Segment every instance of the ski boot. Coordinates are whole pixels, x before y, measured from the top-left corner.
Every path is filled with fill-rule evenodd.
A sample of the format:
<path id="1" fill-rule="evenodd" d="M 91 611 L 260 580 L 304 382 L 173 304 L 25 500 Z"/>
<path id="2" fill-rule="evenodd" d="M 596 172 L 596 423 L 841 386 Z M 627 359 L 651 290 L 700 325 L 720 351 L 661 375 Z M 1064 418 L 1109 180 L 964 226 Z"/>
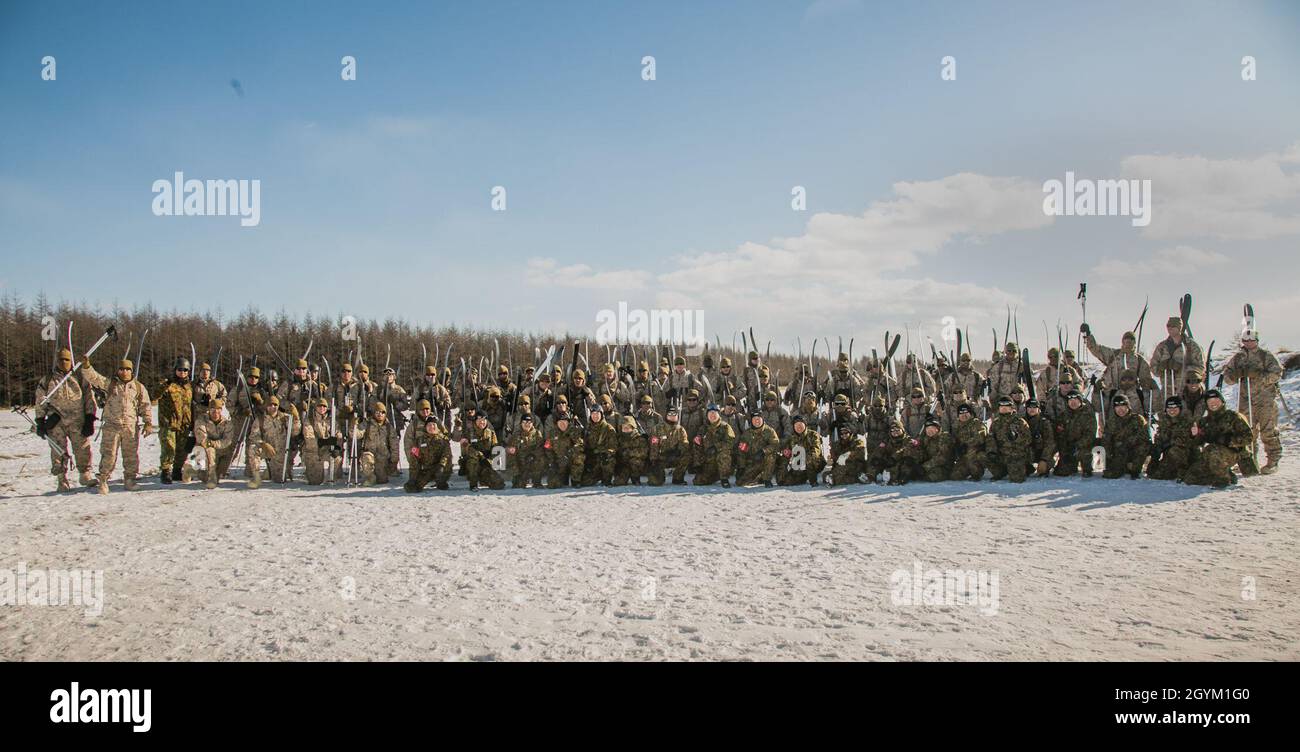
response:
<path id="1" fill-rule="evenodd" d="M 720 481 L 722 488 L 731 488 L 731 484 L 729 480 L 724 478 Z"/>

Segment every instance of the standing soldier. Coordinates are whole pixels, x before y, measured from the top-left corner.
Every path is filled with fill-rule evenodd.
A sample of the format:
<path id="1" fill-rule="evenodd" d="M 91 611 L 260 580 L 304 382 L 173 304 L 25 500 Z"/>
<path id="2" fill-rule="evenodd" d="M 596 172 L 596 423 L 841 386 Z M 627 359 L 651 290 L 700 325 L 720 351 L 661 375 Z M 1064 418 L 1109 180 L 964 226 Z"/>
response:
<path id="1" fill-rule="evenodd" d="M 735 435 L 731 427 L 721 419 L 721 414 L 717 404 L 709 404 L 705 413 L 705 424 L 702 431 L 691 438 L 698 452 L 699 464 L 693 481 L 695 485 L 712 485 L 720 482 L 723 488 L 731 488 L 730 479 L 732 468 L 732 457 L 735 441 Z"/>
<path id="2" fill-rule="evenodd" d="M 328 461 L 334 468 L 334 451 L 341 443 L 343 433 L 335 426 L 332 431 L 328 400 L 323 397 L 318 397 L 315 402 L 315 407 L 306 414 L 302 422 L 302 457 L 307 484 L 320 486 L 325 480 L 325 465 Z"/>
<path id="3" fill-rule="evenodd" d="M 702 386 L 693 373 L 687 370 L 685 357 L 679 355 L 674 359 L 672 371 L 669 376 L 667 392 L 670 398 L 675 397 L 679 399 L 693 389 L 699 391 Z"/>
<path id="4" fill-rule="evenodd" d="M 585 461 L 585 449 L 582 429 L 571 421 L 571 416 L 566 413 L 552 415 L 555 422 L 547 431 L 542 447 L 547 452 L 547 488 L 554 489 L 570 485 L 577 487 L 581 485 Z"/>
<path id="5" fill-rule="evenodd" d="M 290 412 L 300 420 L 306 417 L 310 411 L 313 384 L 309 380 L 308 370 L 309 364 L 305 359 L 298 359 L 288 380 L 278 385 L 275 394 L 280 400 L 281 411 Z"/>
<path id="6" fill-rule="evenodd" d="M 807 362 L 799 365 L 799 372 L 794 375 L 782 396 L 782 403 L 797 410 L 800 401 L 804 392 L 811 386 L 816 387 Z"/>
<path id="7" fill-rule="evenodd" d="M 1060 350 L 1052 346 L 1047 353 L 1048 362 L 1039 373 L 1035 381 L 1035 394 L 1040 395 L 1048 395 L 1058 390 L 1060 384 L 1064 382 L 1064 378 L 1067 372 L 1074 383 L 1082 380 L 1082 373 L 1074 366 L 1060 364 Z"/>
<path id="8" fill-rule="evenodd" d="M 451 469 L 451 454 L 448 438 L 439 420 L 430 410 L 426 417 L 414 420 L 410 433 L 417 434 L 417 437 L 406 451 L 410 465 L 409 477 L 403 488 L 408 492 L 418 492 L 431 482 L 435 483 L 438 490 L 447 490 Z"/>
<path id="9" fill-rule="evenodd" d="M 958 407 L 958 416 L 956 430 L 952 433 L 955 462 L 952 473 L 952 480 L 967 480 L 982 481 L 986 467 L 986 449 L 988 442 L 988 432 L 983 422 L 975 418 L 973 406 L 968 402 Z"/>
<path id="10" fill-rule="evenodd" d="M 193 406 L 195 402 L 194 386 L 190 380 L 190 361 L 184 357 L 176 359 L 173 375 L 162 384 L 158 396 L 158 412 L 160 455 L 160 476 L 162 484 L 170 484 L 174 479 L 183 481 L 182 468 L 192 446 L 192 435 L 194 419 Z"/>
<path id="11" fill-rule="evenodd" d="M 1019 351 L 1015 342 L 1006 342 L 1003 355 L 990 368 L 988 374 L 988 395 L 991 403 L 1000 404 L 1000 399 L 1005 396 L 1009 397 L 1012 391 L 1020 382 L 1022 371 Z"/>
<path id="12" fill-rule="evenodd" d="M 226 419 L 223 412 L 224 398 L 216 397 L 208 401 L 206 414 L 202 414 L 196 419 L 194 431 L 195 443 L 204 453 L 206 464 L 204 474 L 205 488 L 212 489 L 217 487 L 219 479 L 225 475 L 234 456 L 235 446 L 240 426 L 235 425 L 233 419 Z"/>
<path id="13" fill-rule="evenodd" d="M 1163 480 L 1180 480 L 1190 465 L 1193 451 L 1198 444 L 1192 433 L 1192 428 L 1195 422 L 1190 412 L 1184 410 L 1182 399 L 1176 396 L 1171 396 L 1165 400 L 1165 413 L 1158 422 L 1158 427 L 1147 472 L 1149 478 Z"/>
<path id="14" fill-rule="evenodd" d="M 518 387 L 511 379 L 509 365 L 503 363 L 498 366 L 495 387 L 499 390 L 503 404 L 511 411 L 515 410 L 516 401 L 518 394 Z"/>
<path id="15" fill-rule="evenodd" d="M 1182 317 L 1172 316 L 1167 319 L 1166 327 L 1168 336 L 1154 348 L 1150 361 L 1151 370 L 1160 380 L 1160 386 L 1152 397 L 1161 405 L 1167 396 L 1175 396 L 1180 390 L 1179 386 L 1191 369 L 1199 369 L 1204 361 L 1204 354 L 1199 344 L 1184 333 Z"/>
<path id="16" fill-rule="evenodd" d="M 499 386 L 493 385 L 487 388 L 485 400 L 480 410 L 482 414 L 486 415 L 494 431 L 500 436 L 504 434 L 507 422 L 507 403 Z"/>
<path id="17" fill-rule="evenodd" d="M 940 482 L 950 479 L 953 467 L 953 441 L 951 435 L 944 431 L 938 418 L 931 417 L 927 421 L 920 443 L 920 477 L 929 482 Z"/>
<path id="18" fill-rule="evenodd" d="M 984 390 L 985 380 L 973 366 L 971 354 L 964 351 L 959 358 L 959 364 L 954 379 L 963 386 L 967 398 L 971 400 L 978 400 Z"/>
<path id="19" fill-rule="evenodd" d="M 542 432 L 534 426 L 534 416 L 525 412 L 520 415 L 519 428 L 509 437 L 507 452 L 513 465 L 514 471 L 512 488 L 541 488 L 543 475 L 546 468 L 546 460 L 543 446 L 544 440 Z"/>
<path id="20" fill-rule="evenodd" d="M 764 393 L 761 409 L 765 424 L 774 430 L 779 439 L 785 437 L 791 431 L 790 416 L 780 402 L 777 392 L 772 389 Z"/>
<path id="21" fill-rule="evenodd" d="M 1278 387 L 1282 372 L 1280 362 L 1273 353 L 1259 346 L 1258 331 L 1246 330 L 1240 337 L 1242 349 L 1235 354 L 1223 368 L 1224 381 L 1229 384 L 1243 384 L 1239 390 L 1238 411 L 1247 417 L 1253 431 L 1265 448 L 1267 463 L 1258 470 L 1265 475 L 1276 472 L 1282 451 L 1277 421 L 1278 417 L 1277 402 L 1279 398 Z M 1252 438 L 1251 447 L 1253 456 L 1254 442 Z M 1243 472 L 1251 472 L 1243 466 Z"/>
<path id="22" fill-rule="evenodd" d="M 788 486 L 806 483 L 814 487 L 818 485 L 818 477 L 825 468 L 826 464 L 822 438 L 816 431 L 808 428 L 806 420 L 802 415 L 795 415 L 792 420 L 792 431 L 782 442 L 780 454 L 776 461 L 776 474 L 779 485 Z"/>
<path id="23" fill-rule="evenodd" d="M 723 399 L 727 396 L 735 394 L 740 391 L 738 376 L 734 373 L 731 359 L 725 356 L 720 359 L 718 377 L 713 385 L 714 389 L 714 400 Z"/>
<path id="24" fill-rule="evenodd" d="M 1044 414 L 1056 424 L 1064 421 L 1069 412 L 1068 402 L 1070 394 L 1077 391 L 1075 377 L 1070 371 L 1064 369 L 1060 375 L 1060 384 L 1056 387 L 1043 393 L 1044 399 L 1040 404 L 1044 409 Z"/>
<path id="25" fill-rule="evenodd" d="M 1031 437 L 1029 459 L 1029 470 L 1036 472 L 1039 477 L 1046 476 L 1054 469 L 1056 450 L 1055 427 L 1052 421 L 1041 413 L 1041 404 L 1036 400 L 1029 400 L 1026 404 L 1025 420 L 1029 428 Z"/>
<path id="26" fill-rule="evenodd" d="M 51 446 L 51 473 L 58 478 L 58 491 L 70 490 L 71 486 L 67 476 L 69 459 L 74 460 L 82 486 L 96 485 L 91 472 L 91 438 L 93 434 L 96 408 L 92 389 L 83 371 L 63 381 L 41 408 L 35 420 L 37 433 L 57 445 L 59 450 Z M 72 352 L 66 348 L 58 352 L 58 362 L 54 372 L 41 379 L 36 389 L 36 402 L 39 406 L 54 387 L 73 367 Z"/>
<path id="27" fill-rule="evenodd" d="M 738 453 L 738 461 L 736 465 L 736 477 L 738 486 L 756 485 L 761 482 L 765 487 L 772 488 L 777 454 L 781 442 L 775 430 L 765 423 L 763 409 L 754 409 L 750 414 L 750 424 L 748 429 L 740 435 L 737 445 Z"/>
<path id="28" fill-rule="evenodd" d="M 740 375 L 739 391 L 744 391 L 744 405 L 748 407 L 757 404 L 759 400 L 760 388 L 759 382 L 760 376 L 759 354 L 755 351 L 749 351 L 748 360 Z"/>
<path id="29" fill-rule="evenodd" d="M 597 404 L 597 400 L 593 392 L 587 385 L 586 373 L 581 369 L 574 369 L 570 378 L 570 382 L 562 393 L 566 395 L 569 407 L 580 422 L 587 422 L 589 413 L 593 406 Z"/>
<path id="30" fill-rule="evenodd" d="M 218 380 L 213 378 L 211 364 L 204 362 L 199 369 L 198 379 L 194 384 L 193 390 L 196 403 L 192 407 L 192 414 L 197 417 L 208 410 L 212 401 L 218 399 L 225 401 L 227 397 L 227 388 Z"/>
<path id="31" fill-rule="evenodd" d="M 883 400 L 888 400 L 893 393 L 894 386 L 889 376 L 885 371 L 881 361 L 873 357 L 868 363 L 867 371 L 859 397 L 866 403 L 879 397 Z"/>
<path id="32" fill-rule="evenodd" d="M 1007 395 L 998 401 L 998 413 L 989 427 L 986 449 L 987 464 L 991 473 L 991 480 L 995 481 L 1006 478 L 1015 483 L 1021 483 L 1025 481 L 1031 455 L 1032 436 L 1028 424 L 1017 412 L 1013 400 Z"/>
<path id="33" fill-rule="evenodd" d="M 529 396 L 534 415 L 544 423 L 537 427 L 543 429 L 546 421 L 550 418 L 554 410 L 555 394 L 552 388 L 551 375 L 548 371 L 538 375 L 537 381 L 523 390 L 521 396 Z"/>
<path id="34" fill-rule="evenodd" d="M 902 414 L 902 423 L 908 436 L 916 439 L 923 433 L 924 427 L 931 413 L 930 406 L 923 391 L 919 388 L 914 388 L 909 395 L 909 402 L 904 408 Z"/>
<path id="35" fill-rule="evenodd" d="M 828 401 L 833 400 L 836 396 L 841 394 L 847 397 L 853 405 L 861 396 L 864 382 L 857 374 L 852 372 L 848 355 L 842 352 L 838 356 L 836 366 L 827 376 L 823 389 L 823 396 Z"/>
<path id="36" fill-rule="evenodd" d="M 1123 333 L 1121 348 L 1116 349 L 1099 345 L 1091 333 L 1088 324 L 1082 324 L 1080 330 L 1085 336 L 1085 341 L 1089 349 L 1106 367 L 1102 379 L 1107 403 L 1118 394 L 1123 394 L 1131 406 L 1137 406 L 1137 412 L 1144 412 L 1147 406 L 1141 397 L 1151 395 L 1157 386 L 1152 377 L 1150 365 L 1136 350 L 1136 336 L 1132 331 Z"/>
<path id="37" fill-rule="evenodd" d="M 1250 451 L 1253 438 L 1249 422 L 1239 412 L 1227 409 L 1221 393 L 1215 388 L 1206 393 L 1207 412 L 1192 428 L 1193 438 L 1201 450 L 1182 478 L 1185 483 L 1223 488 L 1236 483 L 1236 477 L 1232 470 L 1235 465 L 1251 459 Z"/>
<path id="38" fill-rule="evenodd" d="M 616 410 L 625 410 L 632 402 L 631 391 L 626 383 L 620 381 L 615 365 L 611 363 L 606 363 L 603 368 L 601 381 L 596 385 L 594 392 L 598 398 L 609 396 L 612 408 Z"/>
<path id="39" fill-rule="evenodd" d="M 101 422 L 100 463 L 98 477 L 98 493 L 108 494 L 108 481 L 114 469 L 119 451 L 123 460 L 124 484 L 127 491 L 135 490 L 139 466 L 138 452 L 141 421 L 143 425 L 143 435 L 146 439 L 154 431 L 149 391 L 133 376 L 133 362 L 126 359 L 120 361 L 117 373 L 111 378 L 104 377 L 95 370 L 87 357 L 83 356 L 84 365 L 82 375 L 89 387 L 105 393 Z"/>
<path id="40" fill-rule="evenodd" d="M 1053 474 L 1059 477 L 1070 476 L 1081 469 L 1083 477 L 1091 477 L 1093 472 L 1093 463 L 1092 450 L 1096 443 L 1097 435 L 1097 415 L 1092 406 L 1077 389 L 1070 393 L 1067 399 L 1067 412 L 1055 421 L 1059 460 Z"/>
<path id="41" fill-rule="evenodd" d="M 935 382 L 929 371 L 919 366 L 915 354 L 909 353 L 906 357 L 903 370 L 898 380 L 896 395 L 908 395 L 916 389 L 921 389 L 927 397 L 935 393 Z"/>
<path id="42" fill-rule="evenodd" d="M 837 428 L 838 438 L 831 447 L 830 462 L 830 484 L 837 486 L 860 483 L 862 474 L 867 468 L 867 461 L 864 443 L 861 437 L 857 436 L 851 426 L 843 424 Z"/>

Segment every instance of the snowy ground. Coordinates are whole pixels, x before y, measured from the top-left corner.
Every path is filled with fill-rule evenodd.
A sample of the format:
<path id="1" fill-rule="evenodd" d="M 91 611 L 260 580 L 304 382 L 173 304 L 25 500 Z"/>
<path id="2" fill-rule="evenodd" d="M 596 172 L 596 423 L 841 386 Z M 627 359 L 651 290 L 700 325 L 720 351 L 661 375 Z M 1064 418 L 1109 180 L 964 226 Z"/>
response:
<path id="1" fill-rule="evenodd" d="M 162 487 L 156 481 L 156 440 L 142 452 L 149 479 L 138 492 L 52 494 L 45 446 L 11 413 L 0 419 L 0 568 L 103 570 L 103 612 L 89 615 L 81 606 L 0 605 L 0 660 L 101 660 L 948 659 L 1299 659 L 1300 655 L 1300 504 L 1300 435 L 1288 427 L 1282 471 L 1219 492 L 1148 480 L 1031 480 L 1022 486 L 986 482 L 782 490 L 650 489 L 469 493 L 461 480 L 451 492 L 408 495 L 396 485 L 380 489 L 267 485 L 255 493 L 234 480 L 209 493 L 196 484 Z M 987 577 L 983 604 L 905 604 L 901 596 L 919 593 L 929 570 L 972 570 Z M 1293 408 L 1300 405 L 1300 376 L 1287 381 Z M 915 592 L 908 586 L 918 567 L 923 576 Z"/>

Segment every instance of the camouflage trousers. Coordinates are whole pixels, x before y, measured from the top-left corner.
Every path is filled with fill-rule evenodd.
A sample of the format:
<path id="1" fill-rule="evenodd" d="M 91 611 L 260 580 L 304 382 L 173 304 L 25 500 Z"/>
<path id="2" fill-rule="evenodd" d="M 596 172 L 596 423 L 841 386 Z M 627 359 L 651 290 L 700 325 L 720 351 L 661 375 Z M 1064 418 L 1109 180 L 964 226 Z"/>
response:
<path id="1" fill-rule="evenodd" d="M 986 469 L 987 459 L 984 452 L 979 450 L 967 450 L 958 455 L 951 473 L 951 480 L 982 480 Z"/>
<path id="2" fill-rule="evenodd" d="M 1223 446 L 1211 445 L 1203 448 L 1188 468 L 1182 479 L 1185 483 L 1197 485 L 1207 485 L 1217 487 L 1225 487 L 1237 482 L 1231 468 L 1248 455 L 1248 452 L 1234 450 Z"/>
<path id="3" fill-rule="evenodd" d="M 732 454 L 730 450 L 721 451 L 715 450 L 702 450 L 700 454 L 700 464 L 693 479 L 694 485 L 713 485 L 720 480 L 729 479 L 732 471 Z"/>
<path id="4" fill-rule="evenodd" d="M 511 459 L 513 470 L 513 476 L 512 487 L 521 488 L 530 482 L 536 488 L 542 487 L 542 481 L 546 468 L 545 459 L 540 451 L 533 451 L 514 455 Z"/>
<path id="5" fill-rule="evenodd" d="M 1116 452 L 1114 456 L 1108 454 L 1106 458 L 1106 464 L 1103 474 L 1103 478 L 1118 479 L 1126 474 L 1135 479 L 1140 476 L 1148 455 L 1146 451 L 1140 451 Z"/>
<path id="6" fill-rule="evenodd" d="M 204 449 L 206 464 L 203 480 L 207 483 L 217 483 L 226 473 L 234 457 L 234 447 L 219 452 L 214 448 L 209 447 Z"/>
<path id="7" fill-rule="evenodd" d="M 668 467 L 673 467 L 672 481 L 676 484 L 681 484 L 685 482 L 685 476 L 687 471 L 685 451 L 650 459 L 647 464 L 646 475 L 648 485 L 655 486 L 662 486 L 666 481 L 666 471 Z"/>
<path id="8" fill-rule="evenodd" d="M 547 488 L 554 489 L 569 485 L 580 485 L 584 471 L 585 461 L 585 455 L 580 452 L 575 452 L 570 455 L 559 455 L 551 457 L 547 470 Z"/>
<path id="9" fill-rule="evenodd" d="M 471 489 L 484 484 L 495 491 L 504 488 L 504 481 L 498 472 L 494 469 L 490 458 L 474 452 L 467 457 L 463 456 L 462 460 Z M 386 475 L 378 482 L 387 482 L 387 475 Z"/>
<path id="10" fill-rule="evenodd" d="M 933 458 L 924 462 L 920 466 L 919 470 L 921 478 L 928 482 L 939 482 L 949 480 L 952 473 L 954 464 L 952 460 L 944 458 Z"/>
<path id="11" fill-rule="evenodd" d="M 782 486 L 802 485 L 808 483 L 819 476 L 826 466 L 825 460 L 821 458 L 806 462 L 802 469 L 792 469 L 788 458 L 780 457 L 777 462 L 776 475 L 778 484 Z"/>
<path id="12" fill-rule="evenodd" d="M 68 421 L 61 420 L 46 434 L 54 443 L 67 450 L 70 445 L 70 454 L 83 480 L 88 480 L 92 462 L 91 438 L 81 435 L 81 426 L 72 424 Z M 50 446 L 51 474 L 62 477 L 69 470 L 64 465 L 63 455 Z"/>
<path id="13" fill-rule="evenodd" d="M 100 480 L 107 481 L 115 469 L 118 455 L 121 455 L 124 474 L 124 478 L 135 478 L 139 471 L 139 438 L 135 427 L 109 424 L 104 424 L 101 433 L 99 475 Z"/>
<path id="14" fill-rule="evenodd" d="M 1177 480 L 1181 478 L 1191 464 L 1192 454 L 1187 448 L 1172 448 L 1162 453 L 1158 458 L 1153 457 L 1147 468 L 1147 474 L 1149 478 L 1163 480 Z"/>
<path id="15" fill-rule="evenodd" d="M 647 461 L 643 458 L 619 456 L 616 460 L 614 467 L 612 484 L 617 486 L 626 485 L 640 485 L 642 476 L 646 474 Z"/>
<path id="16" fill-rule="evenodd" d="M 764 453 L 758 456 L 752 457 L 744 456 L 736 466 L 736 477 L 738 485 L 756 485 L 772 480 L 774 473 L 774 457 L 768 453 Z"/>
<path id="17" fill-rule="evenodd" d="M 1028 455 L 1019 453 L 1002 454 L 998 453 L 990 453 L 987 458 L 987 464 L 990 471 L 992 480 L 997 481 L 1005 478 L 1012 482 L 1021 483 L 1026 480 L 1028 465 Z"/>
<path id="18" fill-rule="evenodd" d="M 326 464 L 330 465 L 333 471 L 333 478 L 338 479 L 341 466 L 341 458 L 334 458 L 328 448 L 314 450 L 310 450 L 304 447 L 301 453 L 302 462 L 307 483 L 311 485 L 319 485 L 325 482 L 327 474 Z"/>
<path id="19" fill-rule="evenodd" d="M 160 425 L 158 432 L 160 452 L 159 471 L 172 473 L 178 477 L 191 448 L 192 437 L 190 429 L 186 428 L 177 429 Z"/>
<path id="20" fill-rule="evenodd" d="M 589 452 L 584 463 L 585 467 L 582 480 L 582 485 L 592 485 L 602 482 L 612 484 L 615 468 L 615 457 L 612 452 L 602 451 L 598 452 Z"/>
<path id="21" fill-rule="evenodd" d="M 410 468 L 408 481 L 403 486 L 407 492 L 418 492 L 431 483 L 438 484 L 446 484 L 451 474 L 451 464 L 449 452 L 440 454 L 435 458 L 421 458 L 419 462 Z"/>
<path id="22" fill-rule="evenodd" d="M 1252 427 L 1255 435 L 1264 448 L 1268 462 L 1275 463 L 1279 460 L 1282 454 L 1282 447 L 1278 425 L 1278 410 L 1276 398 L 1269 402 L 1267 407 L 1261 405 L 1259 409 L 1254 411 L 1252 416 L 1254 423 Z"/>
<path id="23" fill-rule="evenodd" d="M 862 474 L 868 470 L 867 461 L 856 456 L 840 455 L 831 464 L 831 484 L 836 485 L 843 485 L 860 483 Z"/>

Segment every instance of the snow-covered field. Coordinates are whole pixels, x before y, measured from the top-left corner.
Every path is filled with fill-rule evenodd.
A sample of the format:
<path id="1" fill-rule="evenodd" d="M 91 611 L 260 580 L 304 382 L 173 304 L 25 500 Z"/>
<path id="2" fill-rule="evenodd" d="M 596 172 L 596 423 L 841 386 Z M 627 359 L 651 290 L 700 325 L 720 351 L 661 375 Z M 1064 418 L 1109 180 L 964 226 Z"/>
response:
<path id="1" fill-rule="evenodd" d="M 0 660 L 110 660 L 945 659 L 1285 659 L 1300 659 L 1300 436 L 1288 426 L 1281 471 L 1220 492 L 1149 480 L 1032 479 L 1024 485 L 984 482 L 784 489 L 654 489 L 470 492 L 453 476 L 453 491 L 406 494 L 398 484 L 376 489 L 266 485 L 255 493 L 235 479 L 208 493 L 197 483 L 164 487 L 156 482 L 157 440 L 147 441 L 141 458 L 148 477 L 138 492 L 52 494 L 46 447 L 11 413 L 0 420 L 0 574 L 51 569 L 103 571 L 103 610 L 73 605 L 0 605 Z M 930 570 L 974 571 L 985 585 L 980 603 L 905 602 L 935 586 Z M 1300 405 L 1300 376 L 1287 380 L 1293 408 Z"/>

